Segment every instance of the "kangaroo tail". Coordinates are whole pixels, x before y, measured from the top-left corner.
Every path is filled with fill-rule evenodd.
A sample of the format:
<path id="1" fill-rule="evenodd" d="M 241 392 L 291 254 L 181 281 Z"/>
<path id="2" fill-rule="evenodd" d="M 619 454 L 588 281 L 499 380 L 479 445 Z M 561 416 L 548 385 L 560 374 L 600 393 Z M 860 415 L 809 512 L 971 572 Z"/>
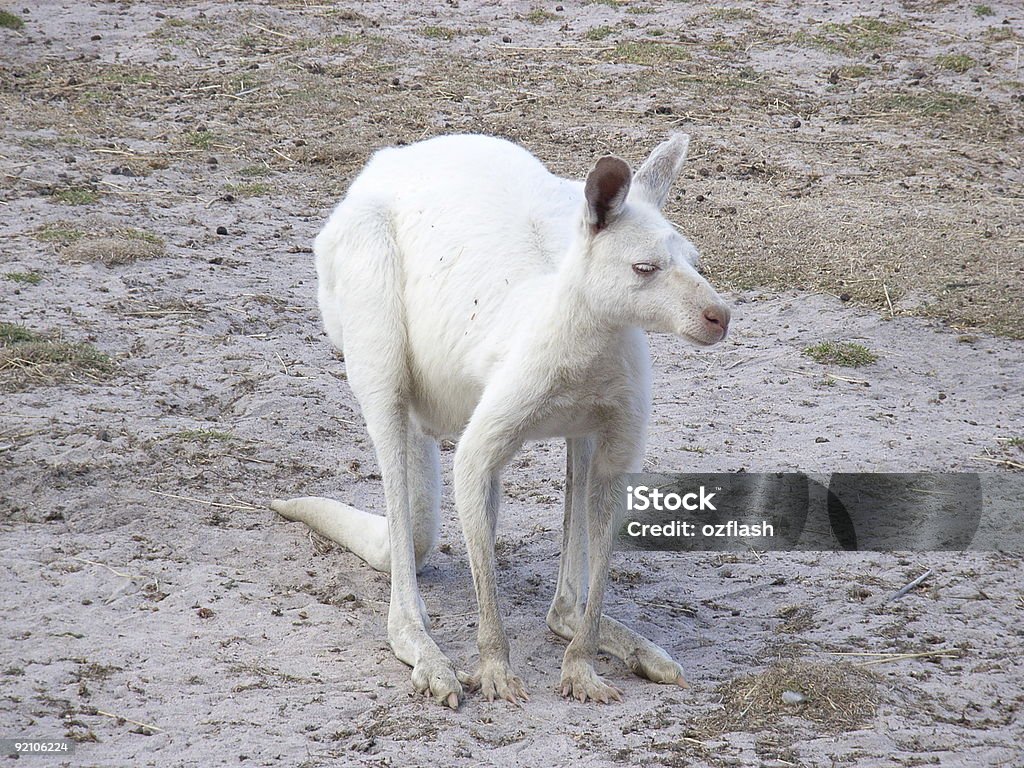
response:
<path id="1" fill-rule="evenodd" d="M 320 497 L 302 497 L 289 500 L 274 500 L 269 507 L 288 520 L 303 522 L 316 532 L 337 543 L 355 554 L 376 570 L 390 573 L 390 548 L 388 524 L 385 517 L 360 510 L 337 501 Z"/>

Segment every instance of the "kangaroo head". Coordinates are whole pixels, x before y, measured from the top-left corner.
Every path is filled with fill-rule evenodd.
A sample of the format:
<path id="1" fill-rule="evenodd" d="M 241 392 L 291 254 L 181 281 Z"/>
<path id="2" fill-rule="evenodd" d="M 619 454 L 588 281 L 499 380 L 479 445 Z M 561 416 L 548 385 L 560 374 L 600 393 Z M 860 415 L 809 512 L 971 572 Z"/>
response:
<path id="1" fill-rule="evenodd" d="M 587 291 L 592 307 L 612 320 L 654 332 L 670 332 L 700 345 L 711 345 L 726 337 L 731 312 L 711 285 L 698 273 L 699 251 L 666 220 L 660 211 L 685 159 L 689 137 L 678 133 L 657 147 L 634 176 L 626 162 L 610 155 L 599 159 L 585 183 L 586 204 L 583 216 L 583 243 Z"/>

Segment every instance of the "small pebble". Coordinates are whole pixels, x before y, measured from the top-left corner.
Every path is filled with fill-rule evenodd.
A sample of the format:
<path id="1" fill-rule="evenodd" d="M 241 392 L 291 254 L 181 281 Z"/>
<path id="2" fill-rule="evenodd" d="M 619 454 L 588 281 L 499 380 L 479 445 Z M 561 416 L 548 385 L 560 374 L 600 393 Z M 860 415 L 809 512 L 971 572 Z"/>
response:
<path id="1" fill-rule="evenodd" d="M 222 225 L 216 228 L 216 234 L 221 235 L 227 235 L 228 231 L 226 227 Z"/>
<path id="2" fill-rule="evenodd" d="M 801 693 L 787 690 L 782 693 L 782 701 L 788 705 L 796 705 L 805 703 L 807 701 L 807 697 Z"/>
<path id="3" fill-rule="evenodd" d="M 511 43 L 513 39 L 509 36 L 506 35 L 502 37 L 502 42 L 505 43 Z"/>
<path id="4" fill-rule="evenodd" d="M 795 129 L 800 128 L 802 124 L 800 120 L 798 119 L 794 119 L 790 124 L 790 128 Z"/>

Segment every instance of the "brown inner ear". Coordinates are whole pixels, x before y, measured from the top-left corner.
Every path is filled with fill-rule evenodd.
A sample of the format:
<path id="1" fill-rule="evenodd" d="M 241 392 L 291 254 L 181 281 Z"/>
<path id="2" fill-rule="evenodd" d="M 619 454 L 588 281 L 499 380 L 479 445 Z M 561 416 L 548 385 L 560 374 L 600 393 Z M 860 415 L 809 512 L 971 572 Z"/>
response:
<path id="1" fill-rule="evenodd" d="M 615 212 L 624 202 L 628 193 L 632 175 L 631 170 L 626 162 L 612 155 L 600 158 L 586 180 L 585 195 L 591 212 L 593 225 L 598 232 L 607 226 L 609 214 Z"/>

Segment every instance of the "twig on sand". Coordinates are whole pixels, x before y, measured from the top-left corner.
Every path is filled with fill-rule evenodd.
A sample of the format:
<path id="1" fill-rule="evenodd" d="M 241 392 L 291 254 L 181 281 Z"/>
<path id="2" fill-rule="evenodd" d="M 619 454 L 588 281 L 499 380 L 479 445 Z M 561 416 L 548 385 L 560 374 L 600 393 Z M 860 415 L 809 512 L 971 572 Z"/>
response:
<path id="1" fill-rule="evenodd" d="M 901 653 L 889 652 L 848 651 L 846 652 L 828 651 L 823 651 L 823 653 L 827 655 L 844 656 L 858 656 L 881 657 L 892 657 L 905 655 Z"/>
<path id="2" fill-rule="evenodd" d="M 311 545 L 315 552 L 319 555 L 323 555 L 331 551 L 334 547 L 334 542 L 310 529 L 308 532 L 308 538 Z"/>
<path id="3" fill-rule="evenodd" d="M 851 378 L 838 375 L 831 373 L 826 373 L 825 376 L 829 378 L 855 384 L 867 386 L 871 383 L 867 381 Z"/>
<path id="4" fill-rule="evenodd" d="M 268 460 L 244 456 L 238 454 L 228 453 L 215 453 L 210 456 L 217 457 L 230 458 L 242 462 L 257 463 L 270 464 L 274 464 L 275 462 Z"/>
<path id="5" fill-rule="evenodd" d="M 165 732 L 165 729 L 159 727 L 151 724 L 139 721 L 112 713 L 97 709 L 95 710 L 96 714 L 114 719 L 120 722 L 126 722 L 157 732 Z"/>
<path id="6" fill-rule="evenodd" d="M 888 286 L 883 282 L 883 289 L 886 301 L 891 318 L 894 317 L 894 310 L 892 302 L 887 287 Z"/>
<path id="7" fill-rule="evenodd" d="M 886 603 L 895 601 L 903 597 L 913 589 L 925 581 L 933 573 L 933 569 L 928 569 L 922 574 L 893 594 L 885 601 Z"/>
<path id="8" fill-rule="evenodd" d="M 826 378 L 833 379 L 849 383 L 865 386 L 871 386 L 869 381 L 846 377 L 832 373 L 827 372 L 823 374 Z M 798 375 L 810 377 L 814 377 L 819 374 L 809 371 L 785 368 L 780 368 L 781 371 Z"/>
<path id="9" fill-rule="evenodd" d="M 973 459 L 984 461 L 1016 469 L 1024 470 L 1024 464 L 1008 459 L 1000 459 L 978 455 L 970 457 Z"/>
<path id="10" fill-rule="evenodd" d="M 283 153 L 275 148 L 271 147 L 271 151 L 275 154 L 279 156 L 288 162 L 294 164 L 296 160 Z"/>
<path id="11" fill-rule="evenodd" d="M 131 579 L 138 578 L 133 575 L 121 572 L 106 564 L 77 556 L 71 556 L 73 560 L 92 565 L 104 568 L 119 577 Z"/>
<path id="12" fill-rule="evenodd" d="M 264 507 L 257 506 L 244 502 L 233 504 L 212 501 L 179 495 L 153 490 L 149 490 L 150 493 L 170 498 L 221 508 L 237 509 L 253 511 L 263 511 Z"/>
<path id="13" fill-rule="evenodd" d="M 107 148 L 95 148 L 88 151 L 99 154 L 110 154 L 128 156 L 134 156 L 138 153 L 132 150 L 127 150 Z"/>
<path id="14" fill-rule="evenodd" d="M 272 350 L 277 358 L 282 368 L 285 375 L 290 375 L 290 372 L 287 366 L 282 357 L 276 350 Z"/>
<path id="15" fill-rule="evenodd" d="M 252 27 L 260 31 L 273 35 L 281 37 L 285 39 L 292 40 L 296 39 L 294 36 L 271 29 L 262 26 L 257 24 L 251 24 Z"/>
<path id="16" fill-rule="evenodd" d="M 885 663 L 921 658 L 935 657 L 942 658 L 960 658 L 962 652 L 957 649 L 935 649 L 935 650 L 913 653 L 888 654 L 883 657 L 872 659 L 855 664 L 854 666 L 861 667 Z"/>
<path id="17" fill-rule="evenodd" d="M 555 52 L 596 53 L 607 51 L 614 50 L 615 46 L 535 46 L 523 46 L 501 45 L 496 47 L 496 50 L 503 51 L 523 52 L 532 51 Z"/>

